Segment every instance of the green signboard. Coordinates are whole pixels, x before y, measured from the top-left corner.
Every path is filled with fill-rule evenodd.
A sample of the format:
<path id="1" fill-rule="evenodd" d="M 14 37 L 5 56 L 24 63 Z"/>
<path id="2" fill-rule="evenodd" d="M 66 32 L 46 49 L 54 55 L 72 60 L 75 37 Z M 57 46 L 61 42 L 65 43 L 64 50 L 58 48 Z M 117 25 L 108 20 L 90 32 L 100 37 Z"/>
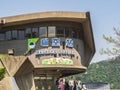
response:
<path id="1" fill-rule="evenodd" d="M 32 39 L 28 39 L 28 50 L 29 52 L 31 48 L 32 50 L 35 46 L 35 45 L 39 38 L 30 38 Z"/>

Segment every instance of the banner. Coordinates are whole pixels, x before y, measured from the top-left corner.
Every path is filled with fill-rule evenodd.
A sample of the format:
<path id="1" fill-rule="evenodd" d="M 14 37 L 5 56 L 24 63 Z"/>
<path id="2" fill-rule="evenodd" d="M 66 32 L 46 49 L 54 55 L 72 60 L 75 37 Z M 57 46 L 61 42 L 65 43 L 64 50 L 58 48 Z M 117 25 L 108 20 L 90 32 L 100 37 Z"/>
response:
<path id="1" fill-rule="evenodd" d="M 42 64 L 45 65 L 47 65 L 50 64 L 48 65 L 52 64 L 50 65 L 55 64 L 62 64 L 69 65 L 73 65 L 73 60 L 65 58 L 59 57 L 61 58 L 54 58 L 46 59 L 42 60 Z"/>

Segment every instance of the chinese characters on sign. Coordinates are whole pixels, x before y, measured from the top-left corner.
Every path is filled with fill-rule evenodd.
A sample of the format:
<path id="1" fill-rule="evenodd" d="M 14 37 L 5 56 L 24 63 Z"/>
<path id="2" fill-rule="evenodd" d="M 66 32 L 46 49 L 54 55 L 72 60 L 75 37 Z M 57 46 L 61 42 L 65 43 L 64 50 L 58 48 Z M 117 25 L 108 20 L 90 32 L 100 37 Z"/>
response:
<path id="1" fill-rule="evenodd" d="M 58 38 L 52 38 L 52 46 L 60 46 L 60 39 Z"/>
<path id="2" fill-rule="evenodd" d="M 52 38 L 52 46 L 56 47 L 60 46 L 60 38 Z M 49 42 L 48 38 L 42 38 L 41 41 L 41 46 L 49 46 Z M 73 47 L 73 40 L 71 39 L 66 39 L 65 43 L 67 44 L 64 44 L 68 47 Z"/>
<path id="3" fill-rule="evenodd" d="M 73 47 L 73 40 L 71 39 L 66 39 L 66 46 L 69 47 Z"/>
<path id="4" fill-rule="evenodd" d="M 41 46 L 49 46 L 49 42 L 48 38 L 42 38 L 41 41 Z"/>
<path id="5" fill-rule="evenodd" d="M 69 49 L 69 51 L 65 50 L 53 50 L 55 49 L 51 50 L 47 50 L 39 49 L 41 50 L 36 50 L 35 54 L 38 55 L 43 55 L 47 54 L 45 55 L 50 54 L 58 54 L 56 53 L 63 55 L 74 55 L 75 54 L 74 51 L 70 51 Z"/>

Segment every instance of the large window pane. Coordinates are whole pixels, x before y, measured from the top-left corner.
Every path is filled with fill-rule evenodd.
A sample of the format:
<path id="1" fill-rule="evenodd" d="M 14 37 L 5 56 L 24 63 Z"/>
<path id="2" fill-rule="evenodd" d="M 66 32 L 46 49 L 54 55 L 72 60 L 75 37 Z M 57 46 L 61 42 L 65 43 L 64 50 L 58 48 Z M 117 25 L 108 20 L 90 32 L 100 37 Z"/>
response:
<path id="1" fill-rule="evenodd" d="M 12 33 L 12 39 L 17 39 L 18 34 L 17 36 L 17 30 L 13 30 Z"/>
<path id="2" fill-rule="evenodd" d="M 0 40 L 5 40 L 5 34 L 4 33 L 0 33 Z"/>
<path id="3" fill-rule="evenodd" d="M 73 28 L 72 29 L 72 38 L 78 38 L 78 33 L 80 32 L 77 32 L 77 29 Z"/>
<path id="4" fill-rule="evenodd" d="M 57 35 L 55 36 L 60 37 L 65 37 L 65 29 L 62 27 L 57 27 L 56 33 Z"/>
<path id="5" fill-rule="evenodd" d="M 67 38 L 71 38 L 70 32 L 70 28 L 66 27 L 68 28 L 65 28 L 65 37 Z"/>
<path id="6" fill-rule="evenodd" d="M 6 40 L 10 40 L 11 38 L 11 31 L 7 31 L 6 34 Z"/>
<path id="7" fill-rule="evenodd" d="M 38 28 L 32 28 L 32 36 L 33 38 L 38 37 Z"/>
<path id="8" fill-rule="evenodd" d="M 83 39 L 83 34 L 82 33 L 84 32 L 80 31 L 79 32 L 78 37 L 79 39 Z"/>
<path id="9" fill-rule="evenodd" d="M 39 37 L 47 37 L 47 27 L 40 27 L 39 30 Z"/>
<path id="10" fill-rule="evenodd" d="M 48 29 L 48 37 L 55 37 L 55 33 L 56 27 L 54 26 L 49 26 Z"/>
<path id="11" fill-rule="evenodd" d="M 32 34 L 31 36 L 31 28 L 26 28 L 25 33 L 25 37 L 27 38 L 31 38 Z"/>
<path id="12" fill-rule="evenodd" d="M 25 37 L 24 32 L 23 30 L 19 30 L 18 32 L 18 36 L 20 37 L 17 38 L 21 40 L 24 39 L 24 35 Z"/>

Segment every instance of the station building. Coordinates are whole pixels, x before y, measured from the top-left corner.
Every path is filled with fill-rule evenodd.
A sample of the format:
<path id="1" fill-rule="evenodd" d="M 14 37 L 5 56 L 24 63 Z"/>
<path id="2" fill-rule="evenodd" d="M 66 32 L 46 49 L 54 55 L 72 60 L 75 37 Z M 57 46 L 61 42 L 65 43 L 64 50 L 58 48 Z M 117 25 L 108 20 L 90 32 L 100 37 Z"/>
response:
<path id="1" fill-rule="evenodd" d="M 92 29 L 90 17 L 90 13 L 88 12 L 72 12 L 55 11 L 51 12 L 43 12 L 28 14 L 13 16 L 4 17 L 0 18 L 0 55 L 1 53 L 0 60 L 0 66 L 6 68 L 6 72 L 5 77 L 0 83 L 4 83 L 2 87 L 3 88 L 7 88 L 4 90 L 54 90 L 55 84 L 55 79 L 61 77 L 73 75 L 80 73 L 85 72 L 90 63 L 91 60 L 95 52 L 95 47 Z M 5 83 L 8 81 L 9 85 Z"/>

